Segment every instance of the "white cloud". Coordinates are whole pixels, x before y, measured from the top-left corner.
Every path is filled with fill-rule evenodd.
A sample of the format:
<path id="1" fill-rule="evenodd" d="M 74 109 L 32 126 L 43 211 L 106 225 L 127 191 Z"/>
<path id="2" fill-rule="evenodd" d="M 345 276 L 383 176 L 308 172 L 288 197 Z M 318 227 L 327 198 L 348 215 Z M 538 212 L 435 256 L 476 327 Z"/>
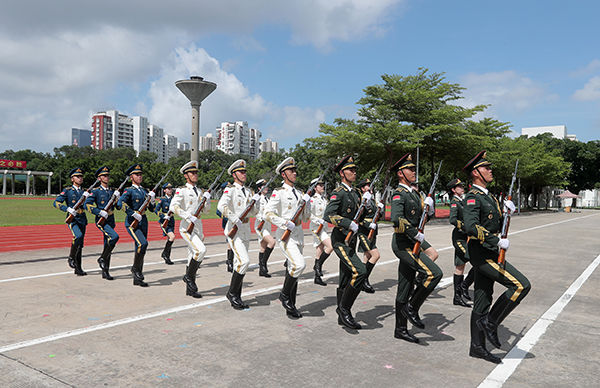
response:
<path id="1" fill-rule="evenodd" d="M 581 101 L 587 101 L 596 100 L 600 99 L 600 76 L 594 76 L 584 85 L 583 89 L 578 89 L 573 95 L 573 99 Z"/>
<path id="2" fill-rule="evenodd" d="M 469 106 L 473 106 L 479 104 L 488 104 L 492 106 L 483 113 L 483 116 L 497 115 L 501 113 L 505 115 L 511 115 L 523 112 L 543 103 L 556 100 L 558 96 L 547 91 L 545 87 L 539 84 L 527 77 L 520 75 L 514 71 L 504 71 L 502 72 L 494 72 L 479 74 L 471 73 L 461 77 L 461 85 L 466 88 L 464 93 L 465 99 L 458 103 Z"/>
<path id="3" fill-rule="evenodd" d="M 588 76 L 591 74 L 597 73 L 600 69 L 600 59 L 595 59 L 589 62 L 586 66 L 585 66 L 572 72 L 571 75 L 572 76 L 576 77 L 581 76 Z"/>

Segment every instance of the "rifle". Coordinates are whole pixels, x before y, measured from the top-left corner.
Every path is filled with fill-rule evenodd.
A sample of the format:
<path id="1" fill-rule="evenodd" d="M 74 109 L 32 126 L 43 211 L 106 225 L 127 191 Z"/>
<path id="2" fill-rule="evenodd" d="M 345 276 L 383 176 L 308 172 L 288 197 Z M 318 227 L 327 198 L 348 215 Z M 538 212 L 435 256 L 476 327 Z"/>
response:
<path id="1" fill-rule="evenodd" d="M 111 210 L 114 206 L 114 205 L 118 198 L 116 196 L 114 192 L 113 193 L 111 197 L 106 205 L 102 210 L 106 211 L 107 212 Z M 124 186 L 127 182 L 129 179 L 129 177 L 126 177 L 120 185 L 116 191 L 120 192 L 121 193 Z M 98 220 L 97 225 L 102 226 L 104 226 L 107 220 L 103 217 L 101 215 Z"/>
<path id="2" fill-rule="evenodd" d="M 501 233 L 501 238 L 507 238 L 511 215 L 511 211 L 508 209 L 504 214 L 504 218 Z M 514 172 L 512 176 L 511 182 L 508 194 L 508 200 L 512 200 L 512 193 L 514 184 L 516 180 L 518 165 L 519 160 L 517 159 Z M 505 249 L 501 249 L 497 261 L 498 263 L 503 269 L 505 265 L 505 259 L 506 251 Z"/>
<path id="3" fill-rule="evenodd" d="M 151 197 L 147 194 L 144 201 L 140 207 L 137 211 L 140 215 L 144 214 L 151 201 Z M 159 180 L 159 181 L 154 187 L 151 191 L 155 193 L 169 173 L 171 172 L 172 168 Z M 136 229 L 139 225 L 139 221 L 136 219 L 134 219 L 131 224 L 130 226 L 132 229 Z"/>
<path id="4" fill-rule="evenodd" d="M 253 199 L 247 206 L 238 218 L 241 221 L 246 218 L 254 206 L 256 202 L 257 201 Z M 237 224 L 234 224 L 228 234 L 228 237 L 233 239 L 233 238 L 236 234 L 238 230 L 238 228 Z M 262 190 L 266 187 L 268 187 L 271 183 L 275 177 L 274 175 L 261 189 Z"/>
<path id="5" fill-rule="evenodd" d="M 83 195 L 82 195 L 73 207 L 74 210 L 78 210 L 84 203 L 87 197 Z M 65 223 L 70 224 L 73 222 L 75 217 L 71 214 L 69 212 L 69 214 L 65 220 Z M 85 191 L 89 193 L 94 189 L 93 188 L 101 181 L 98 179 Z"/>
<path id="6" fill-rule="evenodd" d="M 360 218 L 361 218 L 366 206 L 367 202 L 363 196 L 363 199 L 352 221 L 353 222 L 357 224 Z M 371 182 L 369 189 L 369 193 L 373 189 L 374 185 L 379 178 L 380 173 L 385 163 L 382 163 L 381 167 L 378 170 L 374 178 Z M 353 234 L 352 230 L 349 230 L 347 234 L 345 239 L 345 243 L 348 245 L 351 239 Z"/>
<path id="7" fill-rule="evenodd" d="M 206 200 L 207 201 L 205 197 L 203 197 L 200 203 L 195 211 L 194 210 L 193 216 L 197 218 L 200 214 L 200 213 L 204 208 L 206 204 Z M 214 190 L 220 179 L 224 173 L 226 169 L 227 168 L 224 168 L 209 187 L 207 191 L 209 193 Z M 195 224 L 194 223 L 190 223 L 187 228 L 186 233 L 191 234 L 195 226 Z"/>
<path id="8" fill-rule="evenodd" d="M 295 212 L 293 216 L 290 221 L 296 224 L 305 208 L 306 202 L 302 199 L 301 199 Z M 323 170 L 321 174 L 318 178 L 317 181 L 308 188 L 307 193 L 310 197 L 314 194 L 315 188 L 318 182 L 322 180 L 325 174 L 329 170 L 329 166 L 324 170 Z M 281 241 L 285 242 L 288 240 L 291 233 L 290 229 L 286 229 L 281 238 Z"/>
<path id="9" fill-rule="evenodd" d="M 423 233 L 426 221 L 427 223 L 429 206 L 427 204 L 421 216 L 418 228 L 419 233 Z M 427 197 L 432 198 L 435 190 L 435 186 L 438 178 L 443 161 L 441 161 L 439 165 L 438 169 L 435 175 Z M 417 241 L 414 246 L 412 251 L 413 255 L 417 255 L 420 250 L 421 242 Z"/>
<path id="10" fill-rule="evenodd" d="M 389 183 L 384 190 L 384 193 L 381 201 L 384 205 L 383 209 L 382 209 L 378 207 L 372 222 L 376 224 L 377 224 L 379 220 L 385 213 L 385 205 L 390 192 L 392 191 L 391 185 Z M 375 230 L 372 228 L 369 232 L 367 239 L 372 240 L 374 236 Z"/>

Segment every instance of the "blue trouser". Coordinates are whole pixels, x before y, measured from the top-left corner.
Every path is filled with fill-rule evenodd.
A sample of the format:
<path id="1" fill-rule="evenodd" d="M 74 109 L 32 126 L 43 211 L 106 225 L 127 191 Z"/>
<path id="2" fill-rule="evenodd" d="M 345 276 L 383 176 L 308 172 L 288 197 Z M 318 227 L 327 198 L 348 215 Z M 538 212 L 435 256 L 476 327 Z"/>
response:
<path id="1" fill-rule="evenodd" d="M 106 222 L 104 226 L 101 226 L 96 223 L 96 225 L 103 234 L 104 238 L 104 247 L 109 246 L 113 249 L 119 239 L 119 236 L 114 229 L 115 227 L 114 221 L 112 222 Z"/>
<path id="2" fill-rule="evenodd" d="M 126 221 L 125 225 L 128 232 L 133 239 L 135 243 L 136 253 L 145 254 L 148 244 L 147 238 L 148 228 L 148 223 L 147 219 L 144 215 L 136 230 L 132 229 L 130 225 Z"/>
<path id="3" fill-rule="evenodd" d="M 86 228 L 86 224 L 80 223 L 76 221 L 74 221 L 67 225 L 71 231 L 73 235 L 72 246 L 77 247 L 83 247 L 84 243 L 84 239 Z"/>

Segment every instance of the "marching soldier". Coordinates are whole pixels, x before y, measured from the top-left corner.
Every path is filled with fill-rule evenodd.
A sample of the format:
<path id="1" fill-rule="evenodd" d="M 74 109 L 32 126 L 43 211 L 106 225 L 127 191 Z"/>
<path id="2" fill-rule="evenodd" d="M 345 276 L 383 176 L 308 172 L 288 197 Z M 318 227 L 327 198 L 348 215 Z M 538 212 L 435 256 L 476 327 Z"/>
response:
<path id="1" fill-rule="evenodd" d="M 143 287 L 148 287 L 148 283 L 144 282 L 143 269 L 144 258 L 148 244 L 147 238 L 148 228 L 148 223 L 146 214 L 141 215 L 138 211 L 148 195 L 151 199 L 148 208 L 152 212 L 155 207 L 154 201 L 155 193 L 147 190 L 141 186 L 143 179 L 142 164 L 134 164 L 127 169 L 126 173 L 130 178 L 132 183 L 131 187 L 125 189 L 123 194 L 119 199 L 116 206 L 117 209 L 124 209 L 126 213 L 125 224 L 126 229 L 133 239 L 135 244 L 134 261 L 131 270 L 133 277 L 133 284 Z M 135 219 L 138 223 L 137 228 L 133 229 L 132 224 Z"/>
<path id="2" fill-rule="evenodd" d="M 228 245 L 226 257 L 226 266 L 227 272 L 233 273 L 233 261 L 234 255 L 233 251 L 229 245 Z M 222 222 L 221 223 L 222 229 L 225 230 L 227 223 L 227 218 L 223 216 L 221 212 L 217 209 L 216 211 L 216 215 L 221 218 Z M 226 186 L 227 188 L 228 183 L 224 182 L 220 187 L 224 190 Z"/>
<path id="3" fill-rule="evenodd" d="M 292 157 L 288 157 L 277 166 L 276 173 L 282 177 L 284 182 L 282 187 L 274 190 L 272 195 L 266 206 L 265 213 L 266 220 L 277 226 L 276 236 L 280 247 L 286 257 L 287 261 L 285 280 L 279 298 L 288 316 L 301 319 L 302 315 L 296 307 L 297 286 L 298 278 L 305 268 L 305 262 L 303 254 L 304 238 L 301 222 L 309 221 L 310 213 L 310 196 L 301 192 L 294 187 L 297 176 L 295 161 Z M 297 223 L 291 221 L 298 207 L 300 200 L 304 200 L 306 205 Z M 291 232 L 286 242 L 281 239 L 286 230 Z"/>
<path id="4" fill-rule="evenodd" d="M 311 204 L 310 229 L 313 234 L 313 245 L 316 249 L 315 263 L 313 269 L 315 273 L 314 283 L 319 285 L 326 286 L 322 278 L 323 274 L 322 270 L 322 266 L 333 250 L 331 239 L 326 230 L 327 225 L 323 218 L 325 209 L 327 205 L 327 200 L 324 196 L 325 190 L 325 185 L 323 181 L 316 178 L 311 181 L 311 185 L 316 183 L 315 192 L 311 199 Z M 319 227 L 321 227 L 320 233 L 317 233 Z"/>
<path id="5" fill-rule="evenodd" d="M 365 263 L 366 273 L 363 285 L 362 290 L 368 293 L 374 293 L 375 291 L 369 282 L 369 277 L 373 269 L 380 257 L 380 253 L 376 245 L 377 229 L 377 224 L 373 223 L 373 219 L 378 206 L 384 207 L 382 203 L 375 204 L 375 200 L 372 198 L 367 202 L 367 206 L 364 215 L 363 221 L 359 224 L 358 237 L 358 251 L 364 254 L 363 259 L 363 263 Z M 362 195 L 369 192 L 371 181 L 367 179 L 359 182 L 358 187 Z M 369 241 L 368 236 L 372 229 L 375 233 L 373 239 Z"/>
<path id="6" fill-rule="evenodd" d="M 159 216 L 159 224 L 163 233 L 163 236 L 167 236 L 167 241 L 163 250 L 161 256 L 167 265 L 171 265 L 175 264 L 170 260 L 171 251 L 175 238 L 174 230 L 175 218 L 168 214 L 171 201 L 173 197 L 173 186 L 169 183 L 165 183 L 162 187 L 165 194 L 164 196 L 160 198 L 155 210 L 155 211 Z M 163 228 L 163 222 L 167 219 L 167 225 Z"/>
<path id="7" fill-rule="evenodd" d="M 340 260 L 339 286 L 336 291 L 338 306 L 336 310 L 338 317 L 338 323 L 352 329 L 362 329 L 361 325 L 357 323 L 351 313 L 351 309 L 362 288 L 363 282 L 366 275 L 366 267 L 356 253 L 357 235 L 359 225 L 352 220 L 361 204 L 361 194 L 352 185 L 356 180 L 356 165 L 352 156 L 348 154 L 334 167 L 334 171 L 340 175 L 341 183 L 333 192 L 324 214 L 324 219 L 335 226 L 331 234 L 333 248 Z M 350 230 L 353 234 L 348 246 L 344 241 Z M 366 196 L 370 199 L 370 193 Z"/>
<path id="8" fill-rule="evenodd" d="M 511 313 L 528 293 L 531 287 L 529 280 L 506 260 L 504 268 L 498 264 L 499 249 L 509 249 L 509 239 L 498 237 L 502 227 L 503 218 L 498 200 L 488 191 L 487 186 L 493 179 L 491 164 L 486 158 L 486 151 L 481 151 L 465 165 L 464 170 L 469 174 L 472 181 L 472 188 L 465 197 L 464 216 L 465 227 L 468 237 L 468 255 L 475 270 L 474 293 L 475 297 L 471 319 L 471 341 L 469 355 L 476 358 L 481 358 L 494 363 L 502 363 L 501 359 L 492 354 L 487 350 L 485 341 L 486 337 L 497 348 L 501 347 L 497 332 L 498 325 Z M 498 282 L 507 288 L 490 309 L 492 303 L 494 282 Z M 503 206 L 512 212 L 515 208 L 514 202 L 506 200 Z"/>
<path id="9" fill-rule="evenodd" d="M 64 189 L 57 197 L 53 203 L 54 207 L 75 217 L 68 225 L 73 237 L 70 253 L 68 259 L 69 266 L 74 269 L 74 273 L 78 276 L 84 276 L 88 274 L 82 270 L 82 250 L 84 243 L 84 239 L 87 223 L 87 219 L 82 207 L 76 210 L 72 207 L 78 202 L 82 195 L 88 197 L 89 193 L 81 187 L 83 180 L 83 173 L 81 168 L 78 167 L 71 170 L 69 174 L 72 184 L 72 186 Z"/>
<path id="10" fill-rule="evenodd" d="M 260 195 L 260 206 L 255 221 L 255 230 L 258 237 L 259 245 L 259 276 L 270 278 L 271 276 L 268 272 L 268 268 L 267 263 L 276 243 L 274 238 L 271 234 L 271 223 L 265 220 L 264 210 L 268 201 L 267 195 L 268 193 L 268 187 L 265 186 L 267 180 L 261 179 L 256 182 L 257 191 Z M 259 228 L 262 221 L 263 225 Z"/>
<path id="11" fill-rule="evenodd" d="M 102 272 L 102 279 L 112 280 L 114 279 L 109 273 L 111 257 L 111 253 L 119 240 L 119 236 L 115 230 L 116 225 L 112 208 L 108 213 L 105 209 L 113 194 L 118 198 L 120 194 L 118 191 L 113 192 L 109 186 L 110 174 L 110 170 L 107 166 L 103 166 L 96 171 L 96 176 L 100 181 L 100 187 L 94 189 L 89 197 L 87 198 L 85 203 L 87 210 L 96 216 L 95 221 L 96 227 L 103 233 L 104 241 L 103 251 L 97 261 Z M 106 219 L 104 225 L 101 225 L 97 222 L 102 218 Z"/>
<path id="12" fill-rule="evenodd" d="M 171 201 L 170 210 L 181 218 L 179 233 L 186 242 L 188 246 L 188 264 L 186 268 L 186 273 L 182 280 L 186 283 L 186 295 L 201 299 L 202 295 L 198 291 L 196 283 L 196 274 L 206 252 L 206 248 L 203 242 L 204 237 L 201 220 L 193 215 L 203 198 L 206 198 L 206 203 L 202 213 L 207 213 L 210 208 L 210 192 L 204 192 L 196 186 L 198 179 L 198 161 L 192 160 L 184 165 L 180 170 L 186 181 L 186 185 L 177 189 Z M 195 224 L 192 232 L 188 234 L 187 230 L 190 224 Z"/>
<path id="13" fill-rule="evenodd" d="M 407 330 L 407 319 L 415 326 L 421 329 L 425 327 L 419 316 L 419 310 L 429 294 L 433 291 L 441 279 L 442 272 L 429 255 L 429 252 L 435 252 L 422 233 L 417 229 L 424 206 L 421 197 L 411 186 L 415 179 L 415 165 L 412 161 L 412 156 L 408 152 L 392 166 L 391 170 L 397 174 L 400 183 L 392 196 L 391 219 L 394 224 L 394 234 L 392 240 L 392 248 L 395 255 L 399 258 L 398 277 L 398 285 L 395 308 L 396 324 L 394 337 L 418 344 L 418 339 Z M 409 296 L 415 279 L 415 273 L 422 273 L 423 283 L 418 283 L 410 301 Z M 433 212 L 433 200 L 427 196 L 424 201 Z M 418 240 L 421 245 L 420 251 L 415 255 L 412 250 Z"/>
<path id="14" fill-rule="evenodd" d="M 217 205 L 218 209 L 228 221 L 224 231 L 230 247 L 234 253 L 233 272 L 229 289 L 226 296 L 230 302 L 232 307 L 239 310 L 248 308 L 248 305 L 243 302 L 241 298 L 241 292 L 243 284 L 243 279 L 249 265 L 249 257 L 248 253 L 250 236 L 251 232 L 249 222 L 249 218 L 255 215 L 260 204 L 260 194 L 252 194 L 251 190 L 244 186 L 247 179 L 246 170 L 246 161 L 242 159 L 238 159 L 228 168 L 228 173 L 233 177 L 234 183 L 226 187 Z M 242 214 L 253 199 L 255 204 L 247 217 L 240 219 Z M 231 239 L 228 235 L 234 226 L 237 226 L 237 232 Z"/>
<path id="15" fill-rule="evenodd" d="M 453 304 L 467 307 L 471 307 L 468 303 L 471 299 L 468 292 L 468 288 L 474 282 L 474 270 L 472 267 L 465 279 L 463 275 L 465 266 L 468 261 L 467 250 L 467 235 L 464 228 L 463 207 L 464 184 L 459 179 L 455 178 L 447 184 L 447 190 L 452 196 L 450 204 L 450 211 L 449 222 L 456 227 L 452 230 L 452 242 L 455 249 L 455 257 L 454 261 L 455 267 L 454 278 L 454 293 Z"/>

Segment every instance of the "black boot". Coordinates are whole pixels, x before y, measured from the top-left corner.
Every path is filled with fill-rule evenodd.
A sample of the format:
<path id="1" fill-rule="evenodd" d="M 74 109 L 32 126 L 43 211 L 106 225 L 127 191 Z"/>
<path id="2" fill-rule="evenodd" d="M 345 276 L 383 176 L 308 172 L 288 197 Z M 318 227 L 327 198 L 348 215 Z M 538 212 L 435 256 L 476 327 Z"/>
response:
<path id="1" fill-rule="evenodd" d="M 355 321 L 351 313 L 351 308 L 361 290 L 350 285 L 348 285 L 344 290 L 343 294 L 342 294 L 340 303 L 336 311 L 338 315 L 339 320 L 337 321 L 345 326 L 352 329 L 360 329 L 363 327 Z"/>
<path id="2" fill-rule="evenodd" d="M 78 276 L 86 276 L 87 274 L 82 268 L 82 246 L 78 246 L 76 256 L 74 262 L 75 268 L 74 273 Z"/>
<path id="3" fill-rule="evenodd" d="M 323 276 L 322 267 L 327 258 L 329 257 L 331 253 L 327 253 L 323 251 L 318 259 L 315 260 L 315 264 L 313 268 L 314 271 L 317 272 L 320 277 L 322 277 Z"/>
<path id="4" fill-rule="evenodd" d="M 503 293 L 492 307 L 488 314 L 483 316 L 477 321 L 477 325 L 484 333 L 486 337 L 495 348 L 500 348 L 501 344 L 498 337 L 497 330 L 498 326 L 518 304 L 513 302 Z"/>
<path id="5" fill-rule="evenodd" d="M 74 269 L 75 267 L 75 262 L 77 254 L 77 246 L 73 244 L 71 246 L 69 255 L 68 260 L 68 264 L 70 268 Z"/>
<path id="6" fill-rule="evenodd" d="M 463 298 L 466 301 L 472 301 L 472 299 L 469 294 L 468 290 L 471 284 L 473 284 L 474 280 L 474 275 L 475 273 L 474 268 L 471 268 L 466 277 L 463 281 L 461 285 L 461 290 Z"/>
<path id="7" fill-rule="evenodd" d="M 413 343 L 419 343 L 419 339 L 407 331 L 407 321 L 406 317 L 402 315 L 402 310 L 405 304 L 403 304 L 396 302 L 395 314 L 396 318 L 396 322 L 394 334 L 394 337 L 400 339 Z"/>
<path id="8" fill-rule="evenodd" d="M 315 259 L 315 263 L 313 267 L 314 273 L 315 271 L 314 284 L 324 286 L 328 285 L 323 281 L 322 276 L 322 266 L 323 262 L 321 260 L 322 254 L 320 258 Z"/>
<path id="9" fill-rule="evenodd" d="M 227 251 L 227 260 L 226 258 L 227 271 L 231 273 L 232 271 L 233 273 L 233 259 L 234 255 L 233 250 L 229 249 Z"/>
<path id="10" fill-rule="evenodd" d="M 183 280 L 186 284 L 186 295 L 191 296 L 194 298 L 201 298 L 202 296 L 199 292 L 195 281 L 196 279 L 196 274 L 200 264 L 198 261 L 192 259 L 189 264 L 186 268 L 186 274 L 183 278 Z"/>
<path id="11" fill-rule="evenodd" d="M 322 286 L 326 286 L 327 284 L 322 278 L 317 271 L 315 271 L 314 284 L 320 285 Z"/>
<path id="12" fill-rule="evenodd" d="M 363 284 L 362 290 L 366 292 L 371 294 L 375 292 L 374 288 L 370 284 L 368 279 L 375 265 L 375 264 L 372 263 L 368 261 L 365 263 L 366 269 L 366 276 L 364 281 Z"/>
<path id="13" fill-rule="evenodd" d="M 470 356 L 476 358 L 480 358 L 493 363 L 498 364 L 502 363 L 502 361 L 499 357 L 495 356 L 488 351 L 485 345 L 485 339 L 486 337 L 484 333 L 479 327 L 478 323 L 484 316 L 473 312 L 471 316 L 470 326 L 471 332 L 471 341 L 469 353 Z"/>
<path id="14" fill-rule="evenodd" d="M 105 245 L 103 251 L 101 255 L 97 260 L 97 261 L 102 272 L 102 278 L 104 279 L 111 280 L 115 279 L 109 274 L 110 262 L 110 258 L 111 252 L 114 247 L 115 246 Z"/>
<path id="15" fill-rule="evenodd" d="M 170 259 L 172 244 L 173 246 L 174 241 L 171 241 L 167 240 L 167 241 L 164 248 L 162 253 L 161 256 L 164 260 L 167 265 L 172 265 L 174 264 Z"/>
<path id="16" fill-rule="evenodd" d="M 230 287 L 226 295 L 227 299 L 230 301 L 231 305 L 234 309 L 241 310 L 248 308 L 249 306 L 244 303 L 241 298 L 241 291 L 244 275 L 242 275 L 237 272 L 233 272 L 231 280 Z"/>
<path id="17" fill-rule="evenodd" d="M 293 277 L 287 272 L 286 272 L 283 286 L 279 296 L 279 300 L 281 301 L 282 305 L 286 311 L 286 315 L 296 318 L 302 317 L 301 313 L 300 313 L 295 306 L 295 302 L 297 287 L 297 283 L 298 279 Z"/>
<path id="18" fill-rule="evenodd" d="M 462 287 L 463 279 L 463 275 L 460 275 L 454 274 L 454 291 L 453 304 L 455 305 L 459 305 L 465 307 L 471 307 L 463 298 Z"/>
<path id="19" fill-rule="evenodd" d="M 268 270 L 267 263 L 269 259 L 272 252 L 273 252 L 273 248 L 269 247 L 266 247 L 264 252 L 263 255 L 263 260 L 266 274 L 265 277 L 272 277 L 270 276 L 272 275 L 268 274 Z"/>
<path id="20" fill-rule="evenodd" d="M 265 258 L 266 254 L 266 250 L 265 252 L 260 252 L 259 255 L 259 276 L 270 278 L 271 276 L 268 272 L 267 264 Z"/>
<path id="21" fill-rule="evenodd" d="M 132 268 L 131 266 L 131 271 L 133 275 L 133 285 L 137 285 L 143 287 L 148 287 L 148 283 L 144 282 L 144 277 L 142 272 L 143 266 L 144 255 L 136 252 L 134 255 L 134 262 Z"/>
<path id="22" fill-rule="evenodd" d="M 429 293 L 429 291 L 422 284 L 418 284 L 412 297 L 409 303 L 403 306 L 401 311 L 404 316 L 415 326 L 421 329 L 423 329 L 425 326 L 421 320 L 418 313 L 421 306 L 424 302 Z"/>

